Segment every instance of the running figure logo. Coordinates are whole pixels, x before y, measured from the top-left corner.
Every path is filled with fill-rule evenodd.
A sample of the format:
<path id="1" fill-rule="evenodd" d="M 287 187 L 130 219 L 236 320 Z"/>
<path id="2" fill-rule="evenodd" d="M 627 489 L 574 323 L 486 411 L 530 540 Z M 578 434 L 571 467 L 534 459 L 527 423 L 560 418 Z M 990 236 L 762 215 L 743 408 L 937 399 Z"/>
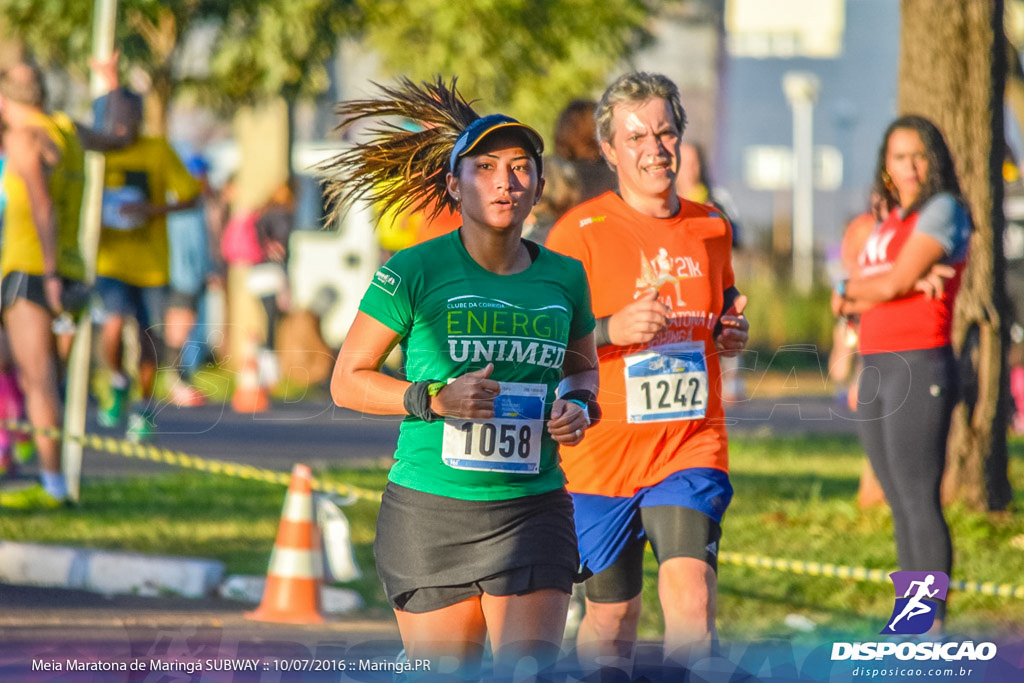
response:
<path id="1" fill-rule="evenodd" d="M 681 278 L 672 274 L 672 261 L 666 249 L 660 248 L 656 258 L 652 260 L 648 259 L 642 250 L 640 258 L 641 262 L 641 277 L 636 280 L 636 292 L 633 298 L 637 298 L 645 292 L 652 289 L 658 291 L 662 285 L 680 280 Z"/>
<path id="2" fill-rule="evenodd" d="M 949 578 L 944 572 L 929 572 L 897 571 L 890 574 L 896 593 L 895 603 L 892 614 L 886 626 L 880 633 L 885 634 L 922 634 L 928 631 L 934 623 L 936 607 L 936 600 L 945 600 L 948 590 Z"/>

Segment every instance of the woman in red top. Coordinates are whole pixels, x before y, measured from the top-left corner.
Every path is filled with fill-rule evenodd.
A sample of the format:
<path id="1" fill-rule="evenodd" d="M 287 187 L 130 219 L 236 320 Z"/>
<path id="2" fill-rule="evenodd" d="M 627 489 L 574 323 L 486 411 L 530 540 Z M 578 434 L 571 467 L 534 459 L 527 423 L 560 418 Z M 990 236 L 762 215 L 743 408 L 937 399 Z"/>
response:
<path id="1" fill-rule="evenodd" d="M 940 491 L 950 419 L 957 393 L 955 358 L 949 341 L 953 307 L 967 255 L 971 223 L 946 143 L 934 124 L 920 116 L 902 116 L 889 126 L 879 153 L 875 187 L 892 210 L 869 237 L 860 254 L 858 275 L 839 284 L 833 299 L 834 312 L 841 315 L 860 314 L 859 348 L 865 365 L 860 378 L 858 416 L 861 441 L 892 508 L 899 566 L 902 570 L 951 572 L 952 556 L 950 534 L 942 512 Z M 923 278 L 937 265 L 950 266 L 952 274 L 943 291 L 934 291 Z M 940 602 L 933 631 L 941 629 L 945 606 Z"/>

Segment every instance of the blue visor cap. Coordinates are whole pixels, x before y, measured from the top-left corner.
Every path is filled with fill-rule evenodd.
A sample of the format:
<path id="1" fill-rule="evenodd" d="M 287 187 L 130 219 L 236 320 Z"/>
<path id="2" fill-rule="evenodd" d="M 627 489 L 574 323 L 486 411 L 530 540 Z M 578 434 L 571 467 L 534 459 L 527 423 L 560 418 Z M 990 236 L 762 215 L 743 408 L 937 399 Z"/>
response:
<path id="1" fill-rule="evenodd" d="M 542 137 L 532 128 L 508 116 L 500 114 L 492 114 L 478 119 L 469 125 L 458 138 L 451 154 L 449 169 L 454 173 L 457 162 L 460 158 L 469 154 L 480 141 L 493 132 L 503 129 L 513 128 L 521 131 L 528 142 L 538 166 L 538 173 L 541 173 L 542 159 L 544 145 Z"/>

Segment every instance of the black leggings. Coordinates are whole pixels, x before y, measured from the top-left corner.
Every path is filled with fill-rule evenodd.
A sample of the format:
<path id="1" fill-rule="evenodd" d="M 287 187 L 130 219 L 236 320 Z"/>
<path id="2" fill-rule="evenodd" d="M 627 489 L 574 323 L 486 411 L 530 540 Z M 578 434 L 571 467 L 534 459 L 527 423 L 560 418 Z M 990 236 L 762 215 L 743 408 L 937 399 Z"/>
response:
<path id="1" fill-rule="evenodd" d="M 670 505 L 641 507 L 640 513 L 645 535 L 629 541 L 616 560 L 608 567 L 585 581 L 586 597 L 593 602 L 606 603 L 627 601 L 641 594 L 643 586 L 643 561 L 646 544 L 649 539 L 659 565 L 669 559 L 680 557 L 692 558 L 704 561 L 717 573 L 718 546 L 722 533 L 720 524 L 701 512 L 690 508 Z"/>
<path id="2" fill-rule="evenodd" d="M 899 567 L 908 571 L 942 571 L 949 575 L 952 563 L 952 547 L 949 530 L 943 515 L 940 491 L 946 456 L 946 444 L 953 408 L 957 400 L 958 386 L 954 355 L 949 347 L 933 349 L 864 355 L 859 387 L 857 417 L 861 443 L 880 482 L 892 510 Z"/>
<path id="3" fill-rule="evenodd" d="M 265 348 L 274 351 L 276 343 L 276 326 L 281 313 L 276 294 L 261 297 L 261 302 L 264 308 L 266 315 L 266 337 Z"/>

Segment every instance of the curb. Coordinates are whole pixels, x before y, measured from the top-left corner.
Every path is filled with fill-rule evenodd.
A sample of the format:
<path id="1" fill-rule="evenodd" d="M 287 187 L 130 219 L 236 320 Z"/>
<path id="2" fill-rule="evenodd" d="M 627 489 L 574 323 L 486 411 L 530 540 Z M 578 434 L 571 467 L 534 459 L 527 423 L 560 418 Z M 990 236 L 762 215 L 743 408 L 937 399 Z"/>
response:
<path id="1" fill-rule="evenodd" d="M 127 594 L 146 596 L 175 595 L 190 598 L 201 598 L 214 594 L 222 581 L 225 569 L 223 563 L 211 560 L 111 551 L 0 541 L 0 580 L 8 583 L 88 590 L 108 595 Z"/>
<path id="2" fill-rule="evenodd" d="M 267 577 L 235 575 L 225 577 L 224 563 L 198 558 L 190 558 L 23 543 L 0 540 L 0 583 L 43 587 L 85 590 L 105 595 L 134 595 L 144 597 L 159 597 L 174 596 L 196 599 L 218 595 L 223 598 L 243 602 L 260 603 Z M 355 590 L 321 585 L 322 610 L 327 614 L 348 614 L 365 606 L 362 596 Z"/>

